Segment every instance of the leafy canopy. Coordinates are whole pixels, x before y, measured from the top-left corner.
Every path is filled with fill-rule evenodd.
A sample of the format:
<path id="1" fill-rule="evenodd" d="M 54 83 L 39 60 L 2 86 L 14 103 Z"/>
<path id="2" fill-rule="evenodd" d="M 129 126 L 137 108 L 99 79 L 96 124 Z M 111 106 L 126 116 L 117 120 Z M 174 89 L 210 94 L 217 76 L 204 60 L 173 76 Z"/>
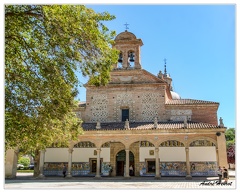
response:
<path id="1" fill-rule="evenodd" d="M 227 146 L 228 147 L 235 144 L 235 128 L 230 128 L 226 130 L 225 134 Z"/>
<path id="2" fill-rule="evenodd" d="M 115 17 L 106 12 L 102 13 L 96 13 L 82 5 L 6 5 L 5 8 L 5 140 L 6 148 L 15 147 L 17 146 L 23 149 L 36 148 L 43 149 L 48 146 L 57 141 L 61 141 L 65 143 L 76 138 L 81 132 L 81 122 L 76 116 L 73 110 L 75 107 L 74 98 L 77 94 L 78 79 L 75 72 L 79 71 L 84 76 L 90 77 L 92 84 L 99 85 L 103 85 L 107 83 L 109 79 L 109 71 L 111 70 L 112 64 L 116 63 L 118 52 L 111 48 L 115 34 L 106 27 L 102 22 L 113 20 Z"/>
<path id="3" fill-rule="evenodd" d="M 21 157 L 18 159 L 18 163 L 24 165 L 26 167 L 28 167 L 30 163 L 30 161 L 29 157 Z"/>

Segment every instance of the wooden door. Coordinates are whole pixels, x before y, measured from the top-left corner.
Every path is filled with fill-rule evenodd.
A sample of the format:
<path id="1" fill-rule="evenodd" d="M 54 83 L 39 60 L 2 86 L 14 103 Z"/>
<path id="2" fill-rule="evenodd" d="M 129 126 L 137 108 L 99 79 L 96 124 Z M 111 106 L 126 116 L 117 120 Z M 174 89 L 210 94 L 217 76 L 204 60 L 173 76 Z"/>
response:
<path id="1" fill-rule="evenodd" d="M 124 161 L 117 161 L 117 176 L 124 176 Z"/>

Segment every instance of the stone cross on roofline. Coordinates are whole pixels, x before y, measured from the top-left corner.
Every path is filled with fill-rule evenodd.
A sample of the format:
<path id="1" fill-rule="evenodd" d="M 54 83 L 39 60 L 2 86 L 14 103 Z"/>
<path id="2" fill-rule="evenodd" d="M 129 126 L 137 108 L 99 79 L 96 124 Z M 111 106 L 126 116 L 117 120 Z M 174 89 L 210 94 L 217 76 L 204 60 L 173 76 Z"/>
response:
<path id="1" fill-rule="evenodd" d="M 128 25 L 126 21 L 126 24 L 124 24 L 126 27 L 126 32 L 127 30 L 128 29 L 130 29 L 128 27 L 129 23 Z"/>

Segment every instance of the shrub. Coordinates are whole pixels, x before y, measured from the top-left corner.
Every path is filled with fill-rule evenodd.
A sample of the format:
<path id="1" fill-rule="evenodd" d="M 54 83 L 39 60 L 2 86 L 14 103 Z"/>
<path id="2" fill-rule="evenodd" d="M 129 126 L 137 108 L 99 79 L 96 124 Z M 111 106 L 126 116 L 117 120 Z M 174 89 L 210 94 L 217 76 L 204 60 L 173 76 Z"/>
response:
<path id="1" fill-rule="evenodd" d="M 27 157 L 21 157 L 18 159 L 18 163 L 24 165 L 25 169 L 26 168 L 28 167 L 30 163 L 30 159 Z"/>

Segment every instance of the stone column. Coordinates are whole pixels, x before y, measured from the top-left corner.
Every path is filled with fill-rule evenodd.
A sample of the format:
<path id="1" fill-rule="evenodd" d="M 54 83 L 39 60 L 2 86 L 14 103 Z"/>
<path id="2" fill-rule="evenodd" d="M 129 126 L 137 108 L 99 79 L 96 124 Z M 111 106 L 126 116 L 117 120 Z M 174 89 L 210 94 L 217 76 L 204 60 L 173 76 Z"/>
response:
<path id="1" fill-rule="evenodd" d="M 185 148 L 186 156 L 186 162 L 187 176 L 184 178 L 188 179 L 192 179 L 191 173 L 190 172 L 190 168 L 189 153 L 189 148 L 187 147 Z"/>
<path id="2" fill-rule="evenodd" d="M 100 155 L 101 149 L 100 148 L 96 150 L 97 152 L 97 169 L 96 167 L 97 171 L 96 169 L 96 174 L 95 178 L 100 178 L 101 177 L 100 172 Z"/>
<path id="3" fill-rule="evenodd" d="M 68 152 L 69 152 L 68 157 L 68 167 L 67 176 L 65 177 L 70 178 L 72 177 L 71 173 L 72 165 L 72 155 L 73 149 L 69 149 Z"/>
<path id="4" fill-rule="evenodd" d="M 5 166 L 5 178 L 16 178 L 17 169 L 17 165 L 18 157 L 19 150 L 17 148 L 15 149 L 9 149 L 6 151 Z"/>
<path id="5" fill-rule="evenodd" d="M 128 178 L 130 178 L 129 173 L 129 149 L 125 149 L 126 155 L 126 164 L 125 162 L 126 167 L 125 176 L 123 177 Z"/>
<path id="6" fill-rule="evenodd" d="M 40 160 L 39 167 L 40 173 L 38 177 L 40 178 L 44 178 L 45 176 L 43 174 L 43 169 L 45 158 L 45 154 L 46 150 L 41 150 L 40 153 Z"/>
<path id="7" fill-rule="evenodd" d="M 161 178 L 160 174 L 159 161 L 159 147 L 156 147 L 155 150 L 155 170 L 156 168 L 155 173 L 155 179 L 160 179 Z"/>

